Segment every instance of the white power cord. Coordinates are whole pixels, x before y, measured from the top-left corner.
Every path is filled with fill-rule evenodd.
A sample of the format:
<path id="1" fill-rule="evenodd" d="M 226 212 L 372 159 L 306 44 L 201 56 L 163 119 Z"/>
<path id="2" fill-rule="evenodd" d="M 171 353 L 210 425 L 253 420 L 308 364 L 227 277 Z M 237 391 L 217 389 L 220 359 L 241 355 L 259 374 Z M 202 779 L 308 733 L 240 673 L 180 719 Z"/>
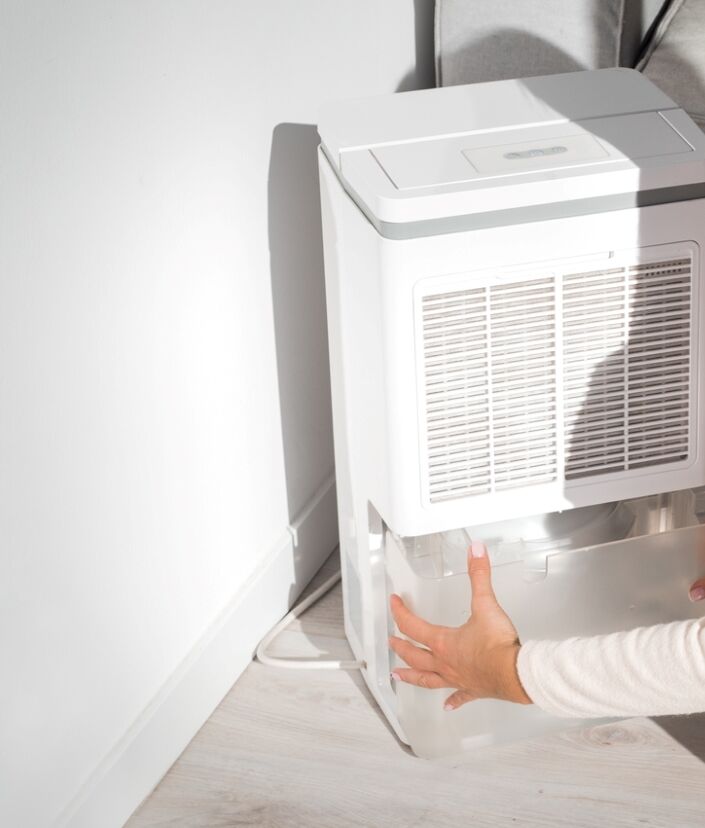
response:
<path id="1" fill-rule="evenodd" d="M 338 571 L 328 579 L 295 607 L 267 633 L 258 646 L 256 652 L 256 658 L 265 665 L 295 669 L 324 669 L 355 670 L 360 669 L 364 666 L 364 662 L 347 660 L 307 660 L 292 658 L 278 658 L 267 655 L 266 650 L 279 633 L 285 629 L 291 621 L 297 618 L 307 609 L 335 586 L 341 580 L 341 572 Z"/>

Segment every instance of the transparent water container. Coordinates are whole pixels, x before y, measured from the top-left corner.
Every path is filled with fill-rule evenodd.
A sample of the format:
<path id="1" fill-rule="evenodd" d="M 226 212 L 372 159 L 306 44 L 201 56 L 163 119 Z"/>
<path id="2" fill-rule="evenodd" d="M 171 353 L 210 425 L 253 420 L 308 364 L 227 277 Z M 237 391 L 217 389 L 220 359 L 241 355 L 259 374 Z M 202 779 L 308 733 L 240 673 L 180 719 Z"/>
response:
<path id="1" fill-rule="evenodd" d="M 399 537 L 388 529 L 385 534 L 385 556 L 389 591 L 399 593 L 414 612 L 433 623 L 458 626 L 469 617 L 470 587 L 467 571 L 467 546 L 472 539 L 485 541 L 493 568 L 493 584 L 498 600 L 514 622 L 521 639 L 555 639 L 600 634 L 703 615 L 704 607 L 689 601 L 688 588 L 695 579 L 705 576 L 705 489 L 682 491 L 418 537 Z M 582 723 L 550 716 L 537 708 L 490 700 L 473 701 L 454 711 L 443 711 L 443 703 L 451 690 L 427 690 L 399 682 L 396 686 L 399 720 L 416 755 L 429 758 L 463 752 L 473 747 L 537 735 Z"/>

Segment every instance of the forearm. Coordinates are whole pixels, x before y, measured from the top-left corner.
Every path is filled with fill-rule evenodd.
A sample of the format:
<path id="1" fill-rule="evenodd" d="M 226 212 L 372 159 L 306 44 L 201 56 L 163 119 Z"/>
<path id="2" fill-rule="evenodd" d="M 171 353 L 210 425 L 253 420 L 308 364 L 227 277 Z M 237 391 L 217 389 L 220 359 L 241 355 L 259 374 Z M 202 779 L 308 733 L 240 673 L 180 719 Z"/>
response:
<path id="1" fill-rule="evenodd" d="M 535 704 L 553 715 L 578 718 L 616 716 L 683 714 L 705 711 L 705 618 L 635 629 L 631 631 L 584 638 L 574 638 L 561 641 L 528 641 L 521 646 L 517 659 L 517 671 L 524 689 Z"/>

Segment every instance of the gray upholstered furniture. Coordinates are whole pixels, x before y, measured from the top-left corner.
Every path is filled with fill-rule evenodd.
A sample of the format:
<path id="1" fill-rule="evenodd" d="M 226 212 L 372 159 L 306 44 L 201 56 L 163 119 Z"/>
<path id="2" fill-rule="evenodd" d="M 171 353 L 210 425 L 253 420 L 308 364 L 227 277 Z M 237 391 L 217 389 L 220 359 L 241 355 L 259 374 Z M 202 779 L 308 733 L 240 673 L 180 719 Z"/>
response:
<path id="1" fill-rule="evenodd" d="M 442 86 L 616 66 L 637 67 L 686 110 L 705 131 L 705 0 L 437 0 L 435 35 L 437 84 Z"/>
<path id="2" fill-rule="evenodd" d="M 638 67 L 658 86 L 686 110 L 705 132 L 705 0 L 676 0 L 670 4 L 668 11 L 654 35 Z"/>
<path id="3" fill-rule="evenodd" d="M 639 57 L 644 39 L 664 5 L 664 0 L 436 0 L 436 65 L 438 86 L 615 66 L 634 66 Z"/>

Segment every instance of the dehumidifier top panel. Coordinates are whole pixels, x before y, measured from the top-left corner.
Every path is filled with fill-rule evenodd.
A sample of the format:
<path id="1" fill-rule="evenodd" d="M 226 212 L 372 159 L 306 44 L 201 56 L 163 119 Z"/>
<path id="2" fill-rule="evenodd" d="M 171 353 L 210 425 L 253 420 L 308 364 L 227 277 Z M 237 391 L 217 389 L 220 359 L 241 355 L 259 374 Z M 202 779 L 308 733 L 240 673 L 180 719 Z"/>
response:
<path id="1" fill-rule="evenodd" d="M 376 148 L 370 151 L 397 189 L 404 190 L 464 182 L 488 185 L 486 179 L 524 177 L 528 174 L 551 170 L 567 172 L 574 167 L 610 165 L 616 162 L 693 152 L 693 148 L 657 111 L 582 120 L 543 128 L 528 127 L 489 134 L 484 133 L 448 138 L 397 144 Z"/>
<path id="2" fill-rule="evenodd" d="M 325 154 L 348 193 L 383 236 L 398 239 L 705 197 L 705 136 L 681 109 L 637 71 L 610 69 L 404 93 L 331 106 L 324 112 L 319 129 Z"/>
<path id="3" fill-rule="evenodd" d="M 626 69 L 604 69 L 537 77 L 463 85 L 399 93 L 331 103 L 322 108 L 318 129 L 323 143 L 335 164 L 342 152 L 369 147 L 480 131 L 489 132 L 597 117 L 674 108 L 676 104 L 640 73 Z"/>

